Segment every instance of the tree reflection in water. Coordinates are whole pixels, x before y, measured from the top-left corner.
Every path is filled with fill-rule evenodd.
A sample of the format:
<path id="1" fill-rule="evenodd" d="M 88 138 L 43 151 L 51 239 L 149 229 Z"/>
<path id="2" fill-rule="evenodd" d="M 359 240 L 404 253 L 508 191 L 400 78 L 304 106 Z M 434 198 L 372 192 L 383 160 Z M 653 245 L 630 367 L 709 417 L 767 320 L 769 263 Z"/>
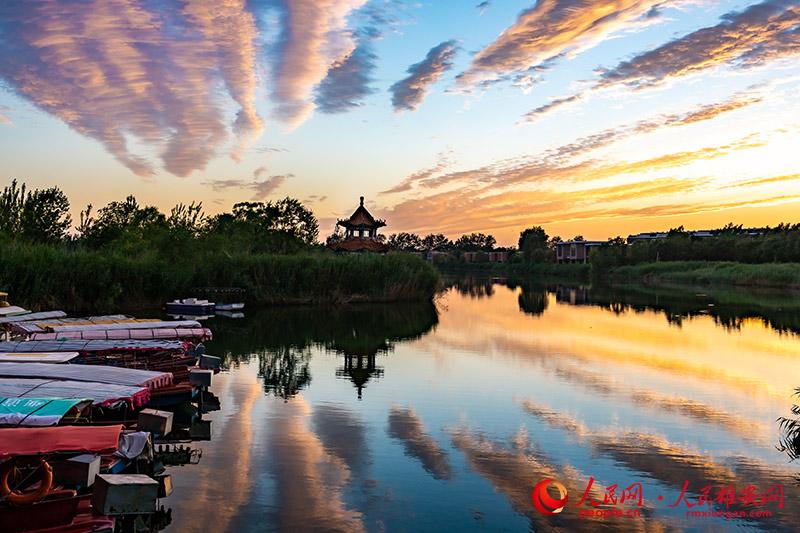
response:
<path id="1" fill-rule="evenodd" d="M 581 306 L 597 306 L 617 314 L 623 314 L 627 312 L 653 311 L 662 313 L 670 324 L 680 328 L 684 320 L 699 316 L 709 316 L 719 325 L 730 330 L 739 330 L 747 320 L 757 319 L 766 326 L 781 333 L 800 334 L 800 300 L 797 293 L 784 291 L 750 290 L 742 288 L 682 287 L 661 287 L 637 285 L 620 285 L 616 286 L 596 285 L 589 286 L 565 283 L 545 283 L 534 281 L 509 281 L 486 278 L 484 283 L 501 283 L 510 288 L 521 288 L 518 299 L 520 312 L 536 316 L 546 311 L 549 294 L 553 295 L 558 303 Z M 468 279 L 470 286 L 481 286 L 480 280 Z"/>
<path id="2" fill-rule="evenodd" d="M 283 399 L 287 400 L 309 385 L 311 381 L 309 366 L 311 355 L 310 350 L 298 350 L 288 346 L 284 346 L 277 349 L 258 353 L 259 369 L 259 375 L 263 380 L 264 389 L 267 394 L 272 394 Z"/>
<path id="3" fill-rule="evenodd" d="M 438 322 L 438 314 L 433 302 L 417 303 L 344 305 L 335 307 L 291 307 L 260 309 L 240 320 L 212 319 L 217 340 L 209 343 L 209 351 L 223 356 L 223 366 L 228 368 L 250 360 L 255 356 L 258 360 L 259 376 L 263 379 L 265 391 L 285 400 L 295 395 L 311 383 L 310 363 L 313 349 L 321 349 L 344 357 L 343 366 L 337 370 L 337 376 L 351 379 L 361 399 L 363 389 L 370 378 L 382 376 L 383 370 L 376 363 L 376 355 L 390 353 L 396 343 L 419 338 L 432 330 Z"/>

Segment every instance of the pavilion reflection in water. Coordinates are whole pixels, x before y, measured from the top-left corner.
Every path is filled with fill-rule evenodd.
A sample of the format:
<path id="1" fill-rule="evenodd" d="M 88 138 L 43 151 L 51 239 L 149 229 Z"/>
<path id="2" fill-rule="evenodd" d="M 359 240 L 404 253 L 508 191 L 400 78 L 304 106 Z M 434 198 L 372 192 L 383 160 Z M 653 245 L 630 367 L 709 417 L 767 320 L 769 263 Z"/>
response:
<path id="1" fill-rule="evenodd" d="M 423 303 L 359 304 L 331 307 L 304 307 L 263 309 L 248 317 L 247 321 L 225 322 L 215 326 L 219 332 L 214 343 L 215 352 L 221 354 L 229 366 L 257 357 L 259 373 L 266 393 L 287 400 L 311 384 L 310 362 L 317 348 L 342 358 L 342 364 L 336 370 L 336 376 L 351 381 L 360 400 L 368 383 L 383 376 L 384 370 L 377 362 L 378 356 L 390 354 L 397 343 L 417 339 L 430 332 L 438 322 L 438 313 L 432 301 Z"/>

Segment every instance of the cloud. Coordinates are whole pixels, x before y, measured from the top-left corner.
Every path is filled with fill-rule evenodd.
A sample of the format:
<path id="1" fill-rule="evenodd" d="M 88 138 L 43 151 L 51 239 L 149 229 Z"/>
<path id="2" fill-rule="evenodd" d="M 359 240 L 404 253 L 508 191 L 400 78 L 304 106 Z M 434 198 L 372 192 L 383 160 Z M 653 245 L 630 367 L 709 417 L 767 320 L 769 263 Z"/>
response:
<path id="1" fill-rule="evenodd" d="M 742 91 L 733 95 L 724 101 L 698 105 L 694 108 L 682 113 L 661 114 L 655 117 L 642 120 L 629 125 L 604 130 L 598 133 L 586 136 L 547 152 L 546 156 L 549 160 L 580 156 L 586 153 L 609 145 L 632 136 L 646 134 L 663 128 L 689 125 L 713 119 L 721 115 L 742 109 L 763 102 L 763 96 L 753 91 Z"/>
<path id="2" fill-rule="evenodd" d="M 599 87 L 621 84 L 638 89 L 660 84 L 671 78 L 689 75 L 724 65 L 741 68 L 754 66 L 800 54 L 800 4 L 795 0 L 768 0 L 751 6 L 740 12 L 728 12 L 717 25 L 700 29 L 619 64 L 615 67 L 601 72 Z"/>
<path id="3" fill-rule="evenodd" d="M 450 158 L 450 152 L 445 152 L 438 155 L 438 160 L 434 166 L 413 173 L 407 177 L 399 184 L 389 189 L 380 192 L 380 194 L 390 194 L 408 191 L 412 189 L 413 185 L 421 181 L 427 180 L 445 170 L 452 162 Z"/>
<path id="4" fill-rule="evenodd" d="M 421 104 L 427 93 L 429 86 L 433 84 L 448 70 L 453 66 L 452 62 L 457 50 L 457 46 L 455 40 L 450 40 L 441 43 L 430 50 L 424 60 L 409 67 L 407 71 L 409 76 L 395 83 L 390 89 L 392 96 L 392 103 L 395 111 L 414 110 Z"/>
<path id="5" fill-rule="evenodd" d="M 547 103 L 540 106 L 526 114 L 524 118 L 529 122 L 532 122 L 544 115 L 548 114 L 556 110 L 567 106 L 576 104 L 581 101 L 587 96 L 582 92 L 568 96 L 554 99 Z"/>
<path id="6" fill-rule="evenodd" d="M 0 124 L 12 125 L 12 120 L 6 114 L 6 112 L 10 111 L 10 108 L 4 105 L 0 105 Z"/>
<path id="7" fill-rule="evenodd" d="M 377 57 L 373 50 L 372 37 L 368 36 L 360 36 L 357 45 L 349 55 L 333 64 L 325 77 L 315 91 L 315 102 L 321 112 L 326 113 L 342 113 L 362 105 L 364 98 L 376 91 L 369 85 L 372 81 L 372 73 L 375 69 Z"/>
<path id="8" fill-rule="evenodd" d="M 253 171 L 253 177 L 257 179 L 258 178 L 267 171 L 267 170 L 266 166 L 260 166 Z"/>
<path id="9" fill-rule="evenodd" d="M 337 456 L 328 452 L 318 436 L 307 428 L 306 420 L 311 413 L 311 407 L 304 399 L 298 397 L 289 401 L 281 410 L 279 415 L 269 417 L 269 432 L 275 437 L 269 439 L 266 448 L 269 458 L 268 465 L 275 484 L 276 504 L 276 526 L 282 530 L 314 529 L 324 531 L 356 533 L 366 531 L 362 513 L 347 507 L 344 495 L 350 483 L 352 475 L 346 463 Z"/>
<path id="10" fill-rule="evenodd" d="M 563 57 L 572 56 L 595 45 L 620 30 L 649 23 L 648 15 L 655 6 L 667 6 L 679 3 L 660 0 L 586 0 L 577 4 L 571 0 L 541 0 L 532 7 L 520 13 L 516 21 L 494 41 L 476 54 L 469 68 L 457 77 L 460 86 L 467 87 L 497 81 L 512 75 L 522 75 L 543 67 Z"/>
<path id="11" fill-rule="evenodd" d="M 185 4 L 184 11 L 189 20 L 199 28 L 207 42 L 211 43 L 217 57 L 224 82 L 231 96 L 240 106 L 233 128 L 240 140 L 232 155 L 238 161 L 243 152 L 263 131 L 264 127 L 255 107 L 255 99 L 257 84 L 255 58 L 258 33 L 253 14 L 245 9 L 246 0 L 228 0 L 217 2 L 208 2 L 204 0 L 191 0 Z"/>
<path id="12" fill-rule="evenodd" d="M 274 51 L 273 85 L 272 96 L 276 104 L 275 115 L 291 127 L 296 127 L 306 119 L 316 107 L 313 98 L 314 89 L 326 76 L 331 66 L 342 62 L 353 53 L 356 45 L 353 33 L 347 29 L 347 18 L 355 10 L 365 4 L 366 0 L 277 0 L 281 10 L 281 33 Z"/>
<path id="13" fill-rule="evenodd" d="M 525 115 L 525 119 L 531 122 L 557 110 L 585 99 L 593 92 L 618 85 L 639 89 L 660 85 L 670 80 L 724 66 L 740 69 L 761 65 L 800 54 L 800 6 L 796 0 L 767 0 L 739 12 L 726 13 L 719 24 L 701 29 L 669 42 L 653 50 L 640 54 L 609 69 L 600 69 L 600 78 L 589 88 L 568 96 L 557 98 L 537 108 Z"/>
<path id="14" fill-rule="evenodd" d="M 4 51 L 0 75 L 15 93 L 63 121 L 79 133 L 99 141 L 119 161 L 140 177 L 154 174 L 154 165 L 146 156 L 130 153 L 129 137 L 159 154 L 166 170 L 181 177 L 204 168 L 229 135 L 218 91 L 209 90 L 221 81 L 242 109 L 232 127 L 242 142 L 257 135 L 261 126 L 253 107 L 254 85 L 252 58 L 254 31 L 251 14 L 245 10 L 244 1 L 230 1 L 211 10 L 203 2 L 169 3 L 159 4 L 158 14 L 134 0 L 75 2 L 47 0 L 33 4 L 3 3 L 0 7 L 0 46 Z M 236 27 L 235 36 L 228 35 L 230 27 Z"/>
<path id="15" fill-rule="evenodd" d="M 412 408 L 391 407 L 388 418 L 388 432 L 390 436 L 403 442 L 406 455 L 418 459 L 422 464 L 423 468 L 436 479 L 451 479 L 452 471 L 448 457 L 436 441 L 427 433 L 421 420 Z"/>
<path id="16" fill-rule="evenodd" d="M 291 174 L 269 176 L 267 179 L 261 180 L 255 179 L 250 181 L 239 179 L 222 179 L 205 182 L 204 185 L 209 186 L 215 191 L 218 192 L 232 189 L 249 190 L 253 191 L 252 201 L 258 201 L 263 200 L 276 190 L 288 179 L 294 176 Z M 262 166 L 253 173 L 256 178 L 263 173 Z"/>
<path id="17" fill-rule="evenodd" d="M 433 228 L 448 235 L 455 235 L 472 231 L 510 231 L 530 224 L 533 212 L 537 224 L 622 217 L 654 217 L 717 211 L 739 207 L 776 204 L 800 199 L 798 195 L 748 198 L 740 201 L 698 201 L 690 203 L 683 200 L 686 195 L 703 193 L 711 183 L 710 178 L 679 179 L 658 176 L 666 171 L 695 163 L 725 157 L 736 152 L 762 146 L 764 142 L 758 138 L 746 137 L 727 144 L 703 147 L 693 150 L 666 153 L 633 161 L 608 161 L 588 159 L 573 163 L 569 155 L 571 149 L 576 156 L 593 146 L 560 147 L 540 156 L 444 174 L 419 183 L 421 187 L 430 189 L 447 188 L 418 198 L 407 198 L 379 213 L 400 230 L 427 233 Z M 547 155 L 564 149 L 562 158 Z M 622 183 L 607 185 L 607 179 Z M 629 203 L 632 199 L 636 200 L 635 207 Z M 604 183 L 593 187 L 594 182 Z"/>
<path id="18" fill-rule="evenodd" d="M 481 16 L 482 15 L 483 15 L 486 10 L 488 9 L 491 4 L 492 3 L 488 0 L 485 1 L 481 2 L 475 7 L 477 8 Z"/>

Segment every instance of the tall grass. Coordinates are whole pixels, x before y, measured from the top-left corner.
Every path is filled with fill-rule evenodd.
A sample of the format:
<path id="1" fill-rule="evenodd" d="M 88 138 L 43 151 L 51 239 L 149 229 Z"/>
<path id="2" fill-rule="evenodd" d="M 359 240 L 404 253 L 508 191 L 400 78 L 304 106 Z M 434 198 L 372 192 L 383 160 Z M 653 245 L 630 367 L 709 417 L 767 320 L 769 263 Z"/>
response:
<path id="1" fill-rule="evenodd" d="M 421 300 L 431 300 L 439 286 L 439 275 L 431 266 L 418 258 L 404 254 L 339 256 L 322 251 L 295 255 L 208 253 L 198 251 L 175 258 L 165 258 L 152 251 L 130 254 L 101 250 L 71 249 L 62 245 L 38 245 L 9 243 L 0 249 L 0 288 L 8 290 L 15 301 L 35 309 L 54 308 L 100 311 L 159 307 L 168 299 L 191 296 L 192 287 L 240 287 L 246 290 L 246 301 L 255 305 L 289 303 Z"/>
<path id="2" fill-rule="evenodd" d="M 721 284 L 764 287 L 800 288 L 800 263 L 776 263 L 750 264 L 731 262 L 677 261 L 673 262 L 658 262 L 616 267 L 611 270 L 608 277 L 614 281 L 642 281 L 648 283 L 661 283 L 666 282 L 690 284 Z"/>

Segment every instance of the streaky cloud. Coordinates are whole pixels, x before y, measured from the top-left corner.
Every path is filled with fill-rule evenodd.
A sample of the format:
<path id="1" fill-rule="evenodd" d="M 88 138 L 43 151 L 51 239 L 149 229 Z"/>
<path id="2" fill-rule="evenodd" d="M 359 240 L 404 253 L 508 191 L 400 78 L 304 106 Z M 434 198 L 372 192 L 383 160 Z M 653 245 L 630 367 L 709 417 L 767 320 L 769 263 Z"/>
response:
<path id="1" fill-rule="evenodd" d="M 564 57 L 572 56 L 597 44 L 620 30 L 651 23 L 653 16 L 648 16 L 656 6 L 661 8 L 682 3 L 678 1 L 648 0 L 587 0 L 577 3 L 571 0 L 541 0 L 532 7 L 521 12 L 514 23 L 509 27 L 494 41 L 476 54 L 469 68 L 457 77 L 458 84 L 463 88 L 499 81 L 515 75 L 525 75 Z"/>
<path id="2" fill-rule="evenodd" d="M 293 176 L 290 174 L 274 175 L 262 180 L 256 179 L 265 172 L 265 168 L 261 167 L 254 171 L 255 180 L 231 179 L 221 179 L 204 182 L 204 185 L 211 187 L 214 191 L 219 192 L 232 189 L 245 190 L 249 190 L 253 192 L 252 200 L 257 201 L 265 199 L 282 185 L 285 181 Z"/>
<path id="3" fill-rule="evenodd" d="M 430 49 L 425 58 L 420 62 L 409 67 L 407 71 L 410 75 L 391 86 L 392 102 L 395 111 L 416 110 L 425 98 L 431 85 L 437 82 L 442 75 L 453 66 L 453 59 L 457 51 L 456 41 L 448 40 Z"/>
<path id="4" fill-rule="evenodd" d="M 212 2 L 204 0 L 191 0 L 184 5 L 184 13 L 198 28 L 215 49 L 225 84 L 231 96 L 240 106 L 233 128 L 240 139 L 231 156 L 238 161 L 242 154 L 263 131 L 264 126 L 255 106 L 255 100 L 257 84 L 256 69 L 256 43 L 258 32 L 253 14 L 246 10 L 246 0 L 223 0 Z"/>
<path id="5" fill-rule="evenodd" d="M 383 195 L 404 192 L 411 190 L 416 183 L 427 180 L 443 171 L 452 163 L 449 157 L 449 151 L 438 155 L 436 164 L 431 167 L 415 172 L 410 175 L 397 185 L 389 189 L 379 192 Z"/>
<path id="6" fill-rule="evenodd" d="M 748 7 L 742 11 L 725 13 L 718 25 L 703 28 L 671 41 L 651 51 L 641 54 L 610 69 L 602 71 L 598 88 L 619 84 L 638 89 L 658 85 L 670 79 L 689 75 L 726 65 L 736 68 L 746 68 L 791 57 L 800 54 L 800 3 L 796 0 L 767 0 Z"/>
<path id="7" fill-rule="evenodd" d="M 155 174 L 154 164 L 145 157 L 129 151 L 130 138 L 158 153 L 167 172 L 183 177 L 206 166 L 229 135 L 218 93 L 208 89 L 222 81 L 242 110 L 233 127 L 242 140 L 256 136 L 262 127 L 253 106 L 255 82 L 252 65 L 254 27 L 243 1 L 232 0 L 211 6 L 197 2 L 160 4 L 157 14 L 135 0 L 73 2 L 46 0 L 34 3 L 7 2 L 0 5 L 0 45 L 4 51 L 0 74 L 14 92 L 56 117 L 81 134 L 99 141 L 119 162 L 141 177 Z M 236 26 L 235 37 L 224 29 Z"/>
<path id="8" fill-rule="evenodd" d="M 333 64 L 325 77 L 315 91 L 315 102 L 319 110 L 324 113 L 340 113 L 349 111 L 362 105 L 364 98 L 377 91 L 370 86 L 372 79 L 372 73 L 376 66 L 377 57 L 373 50 L 372 37 L 368 35 L 359 37 L 357 45 L 349 55 Z"/>
<path id="9" fill-rule="evenodd" d="M 436 479 L 446 480 L 452 477 L 452 469 L 447 455 L 435 440 L 427 433 L 421 420 L 413 409 L 394 406 L 390 410 L 388 418 L 388 431 L 390 436 L 403 442 L 406 455 L 418 459 L 422 464 L 424 469 Z"/>
<path id="10" fill-rule="evenodd" d="M 274 66 L 272 98 L 277 103 L 273 114 L 292 128 L 296 127 L 308 118 L 316 106 L 314 99 L 314 89 L 326 76 L 332 66 L 342 62 L 351 55 L 356 47 L 354 33 L 347 29 L 347 18 L 352 12 L 365 4 L 366 0 L 277 0 L 281 10 L 281 33 L 273 54 Z"/>

